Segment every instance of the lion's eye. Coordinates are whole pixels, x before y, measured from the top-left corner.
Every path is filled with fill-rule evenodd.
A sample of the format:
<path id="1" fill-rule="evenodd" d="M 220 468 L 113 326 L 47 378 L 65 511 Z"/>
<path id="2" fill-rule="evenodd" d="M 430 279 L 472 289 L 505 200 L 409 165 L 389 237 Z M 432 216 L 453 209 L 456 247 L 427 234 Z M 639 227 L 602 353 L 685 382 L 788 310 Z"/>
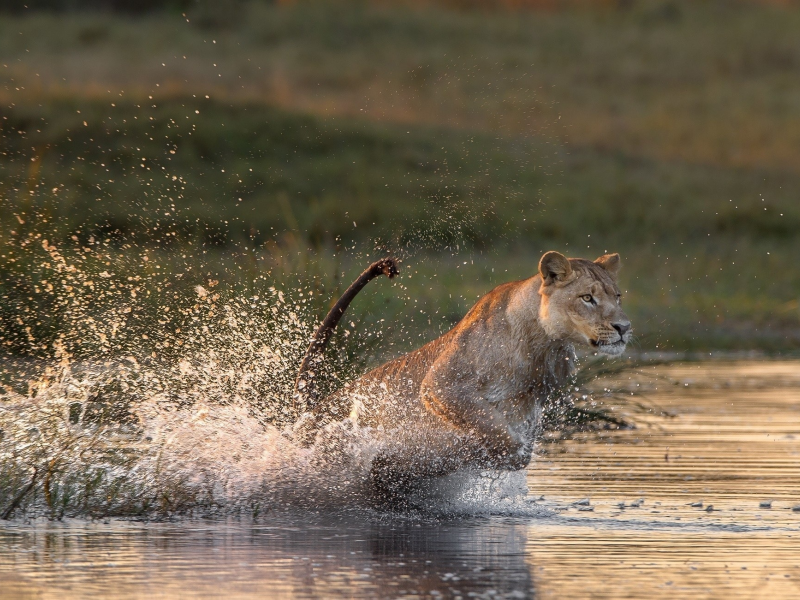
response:
<path id="1" fill-rule="evenodd" d="M 594 304 L 594 300 L 591 294 L 586 294 L 581 296 L 580 295 L 580 299 L 587 303 Z"/>

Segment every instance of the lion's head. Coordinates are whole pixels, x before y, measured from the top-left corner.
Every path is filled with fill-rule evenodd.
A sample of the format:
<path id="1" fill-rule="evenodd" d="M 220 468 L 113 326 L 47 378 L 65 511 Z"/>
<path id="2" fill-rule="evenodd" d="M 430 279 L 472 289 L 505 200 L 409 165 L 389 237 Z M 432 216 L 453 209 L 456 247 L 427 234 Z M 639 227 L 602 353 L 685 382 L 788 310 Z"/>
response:
<path id="1" fill-rule="evenodd" d="M 544 254 L 539 264 L 539 270 L 542 280 L 540 291 L 541 301 L 539 311 L 540 322 L 551 339 L 562 339 L 589 346 L 604 354 L 614 356 L 622 353 L 631 336 L 631 322 L 621 308 L 621 295 L 616 281 L 620 266 L 619 254 L 606 254 L 593 262 L 585 259 L 568 259 L 558 252 L 552 251 Z"/>

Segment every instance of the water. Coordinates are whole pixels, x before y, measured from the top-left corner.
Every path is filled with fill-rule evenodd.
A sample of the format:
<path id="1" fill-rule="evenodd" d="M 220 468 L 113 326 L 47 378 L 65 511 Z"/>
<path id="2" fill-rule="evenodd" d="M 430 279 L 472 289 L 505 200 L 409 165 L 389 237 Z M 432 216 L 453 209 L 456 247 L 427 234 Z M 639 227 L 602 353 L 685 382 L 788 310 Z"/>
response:
<path id="1" fill-rule="evenodd" d="M 633 431 L 618 431 L 594 439 L 565 444 L 539 460 L 530 473 L 530 487 L 560 507 L 558 519 L 539 521 L 529 529 L 528 554 L 541 597 L 584 597 L 588 588 L 596 598 L 643 597 L 787 598 L 800 596 L 800 513 L 790 510 L 800 504 L 800 364 L 793 362 L 755 362 L 749 363 L 683 366 L 659 370 L 665 378 L 649 396 L 657 404 L 674 412 L 676 416 Z M 565 503 L 590 496 L 594 512 L 579 512 Z M 630 503 L 643 497 L 642 507 L 619 509 L 618 502 Z M 771 502 L 771 508 L 760 508 L 761 502 Z"/>
<path id="2" fill-rule="evenodd" d="M 393 515 L 344 506 L 317 510 L 273 509 L 253 518 L 156 522 L 114 520 L 13 521 L 0 528 L 0 590 L 3 597 L 214 597 L 445 597 L 522 598 L 797 597 L 800 593 L 800 511 L 791 510 L 800 503 L 800 362 L 717 363 L 659 368 L 655 374 L 625 382 L 674 416 L 640 418 L 638 430 L 607 431 L 545 446 L 527 474 L 530 492 L 526 498 L 487 497 L 486 502 L 456 515 Z"/>

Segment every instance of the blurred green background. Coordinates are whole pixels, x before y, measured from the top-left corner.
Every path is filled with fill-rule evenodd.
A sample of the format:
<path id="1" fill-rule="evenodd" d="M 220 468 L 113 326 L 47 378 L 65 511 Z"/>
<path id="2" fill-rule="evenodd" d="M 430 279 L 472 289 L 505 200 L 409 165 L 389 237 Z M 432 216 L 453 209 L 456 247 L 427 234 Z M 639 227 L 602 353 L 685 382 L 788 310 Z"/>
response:
<path id="1" fill-rule="evenodd" d="M 389 251 L 404 258 L 404 275 L 396 284 L 376 283 L 353 306 L 366 331 L 384 330 L 383 351 L 390 354 L 419 344 L 451 326 L 478 297 L 500 282 L 532 275 L 544 250 L 591 258 L 613 250 L 622 254 L 624 301 L 638 335 L 634 350 L 671 352 L 741 350 L 790 353 L 800 348 L 800 105 L 800 6 L 793 3 L 705 0 L 368 2 L 177 1 L 173 2 L 12 0 L 0 11 L 0 343 L 7 354 L 52 356 L 59 340 L 73 353 L 128 351 L 99 337 L 108 312 L 129 314 L 123 328 L 140 332 L 166 325 L 168 306 L 193 303 L 197 284 L 223 291 L 228 297 L 260 295 L 273 286 L 292 294 L 316 292 L 304 310 L 319 317 L 330 299 L 370 260 Z M 159 347 L 158 336 L 131 335 L 129 344 Z"/>

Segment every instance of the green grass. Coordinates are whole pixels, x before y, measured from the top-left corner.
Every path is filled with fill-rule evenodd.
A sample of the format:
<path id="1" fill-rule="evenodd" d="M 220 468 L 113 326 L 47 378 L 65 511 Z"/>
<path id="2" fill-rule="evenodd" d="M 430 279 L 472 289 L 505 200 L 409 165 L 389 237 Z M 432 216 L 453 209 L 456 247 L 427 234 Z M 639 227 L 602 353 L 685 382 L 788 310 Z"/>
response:
<path id="1" fill-rule="evenodd" d="M 800 272 L 786 267 L 799 253 L 800 113 L 799 49 L 795 41 L 800 11 L 739 3 L 637 2 L 628 10 L 588 10 L 514 14 L 301 3 L 287 8 L 251 2 L 230 18 L 166 13 L 134 18 L 87 14 L 6 16 L 0 21 L 0 220 L 4 341 L 12 352 L 50 352 L 72 303 L 59 313 L 39 289 L 42 238 L 70 253 L 89 245 L 104 254 L 85 268 L 96 274 L 109 267 L 151 283 L 136 332 L 157 322 L 158 307 L 190 297 L 194 286 L 214 278 L 234 296 L 278 284 L 295 289 L 313 284 L 327 297 L 375 256 L 390 250 L 405 258 L 405 278 L 393 285 L 377 285 L 356 302 L 367 329 L 383 328 L 387 353 L 418 345 L 449 326 L 482 294 L 501 281 L 533 275 L 541 252 L 554 248 L 576 257 L 622 252 L 625 298 L 642 350 L 755 349 L 790 352 L 800 347 Z M 89 302 L 86 310 L 98 320 L 119 303 L 111 293 L 105 302 Z"/>

